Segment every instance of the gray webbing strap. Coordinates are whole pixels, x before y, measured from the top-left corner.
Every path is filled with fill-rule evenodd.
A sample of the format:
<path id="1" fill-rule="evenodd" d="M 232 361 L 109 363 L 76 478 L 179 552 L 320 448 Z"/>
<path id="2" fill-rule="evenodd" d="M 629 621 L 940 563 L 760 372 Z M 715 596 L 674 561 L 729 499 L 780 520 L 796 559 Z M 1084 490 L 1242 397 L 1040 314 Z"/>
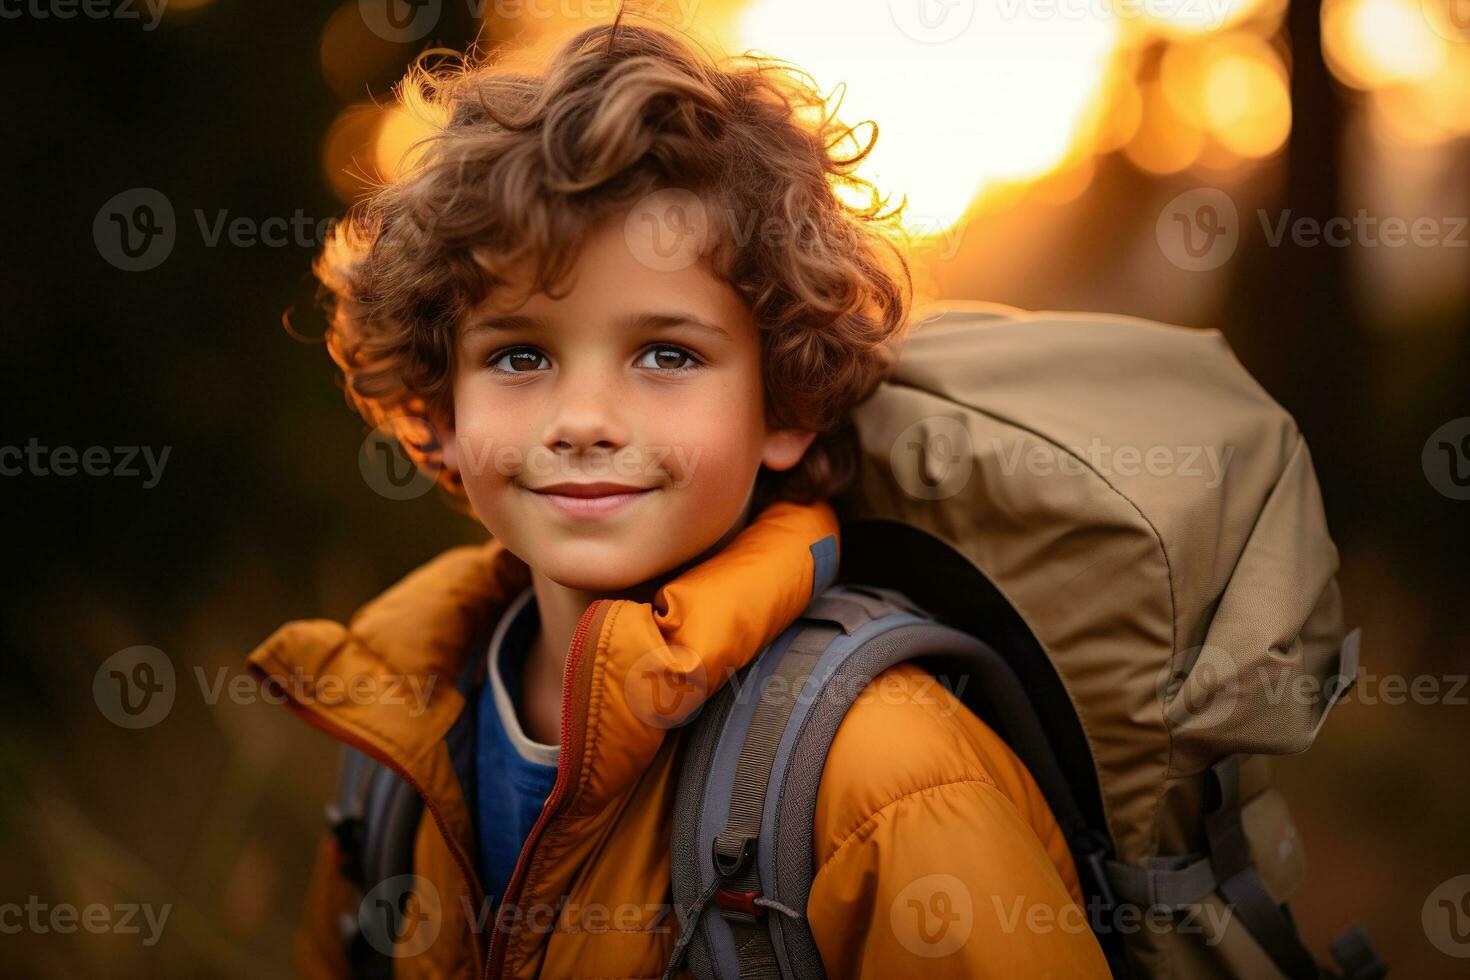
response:
<path id="1" fill-rule="evenodd" d="M 814 666 L 837 631 L 825 625 L 814 625 L 803 630 L 792 642 L 781 662 L 765 683 L 740 755 L 731 796 L 729 816 L 725 828 L 715 839 L 716 868 L 726 875 L 736 875 L 736 865 L 748 848 L 753 848 L 759 832 L 766 788 L 775 754 L 787 720 Z"/>
<path id="2" fill-rule="evenodd" d="M 824 623 L 808 625 L 794 638 L 781 661 L 761 689 L 759 702 L 742 746 L 731 795 L 728 822 L 714 840 L 714 860 L 718 878 L 725 883 L 721 891 L 747 898 L 744 908 L 721 900 L 720 891 L 713 897 L 733 932 L 739 957 L 741 980 L 775 980 L 780 974 L 767 927 L 760 921 L 766 910 L 753 904 L 760 891 L 755 853 L 773 760 L 792 711 L 804 693 L 811 671 L 839 630 Z"/>
<path id="3" fill-rule="evenodd" d="M 877 612 L 868 604 L 874 601 L 863 597 L 852 597 L 829 595 L 823 595 L 811 603 L 803 614 L 803 618 L 818 619 L 838 624 L 842 627 L 842 632 L 850 635 L 867 622 L 883 614 L 882 610 Z"/>
<path id="4" fill-rule="evenodd" d="M 1112 860 L 1106 862 L 1109 882 L 1116 897 L 1125 903 L 1142 908 L 1156 908 L 1162 906 L 1174 910 L 1194 905 L 1217 889 L 1215 871 L 1208 857 L 1191 855 L 1177 858 L 1164 857 L 1152 859 L 1138 866 Z"/>
<path id="5" fill-rule="evenodd" d="M 1319 980 L 1321 970 L 1304 944 L 1287 912 L 1269 893 L 1254 864 L 1242 822 L 1239 792 L 1239 756 L 1232 754 L 1210 768 L 1210 787 L 1213 804 L 1205 813 L 1205 828 L 1213 866 L 1219 880 L 1218 891 L 1256 941 L 1282 972 L 1292 980 Z"/>

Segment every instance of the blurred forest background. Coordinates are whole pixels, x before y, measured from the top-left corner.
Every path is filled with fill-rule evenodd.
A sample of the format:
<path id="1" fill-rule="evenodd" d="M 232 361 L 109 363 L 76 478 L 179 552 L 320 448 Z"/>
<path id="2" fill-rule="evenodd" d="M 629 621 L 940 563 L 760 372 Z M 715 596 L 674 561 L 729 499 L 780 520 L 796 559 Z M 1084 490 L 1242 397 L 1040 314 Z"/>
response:
<path id="1" fill-rule="evenodd" d="M 0 741 L 0 903 L 171 905 L 163 936 L 4 929 L 0 957 L 11 976 L 282 976 L 337 758 L 334 746 L 280 709 L 245 697 L 207 702 L 196 679 L 238 681 L 245 653 L 287 618 L 342 618 L 421 561 L 484 533 L 430 493 L 405 502 L 376 493 L 358 465 L 367 429 L 346 407 L 325 350 L 286 331 L 320 335 L 309 266 L 326 222 L 396 164 L 416 125 L 390 108 L 390 88 L 416 54 L 431 46 L 526 49 L 613 16 L 611 0 L 294 2 L 25 0 L 0 6 L 0 35 L 13 94 L 5 112 L 4 447 L 106 447 L 115 472 L 125 447 L 147 447 L 163 464 L 154 481 L 140 452 L 137 477 L 27 470 L 0 478 L 12 571 L 1 608 L 4 724 Z M 1435 447 L 1470 432 L 1470 12 L 1463 0 L 957 0 L 937 22 L 914 0 L 666 0 L 640 9 L 733 51 L 755 48 L 793 61 L 843 97 L 843 120 L 874 119 L 882 132 L 867 176 L 910 203 L 911 253 L 922 297 L 981 299 L 1027 307 L 1120 312 L 1224 331 L 1248 370 L 1298 419 L 1312 449 L 1341 555 L 1349 624 L 1362 626 L 1366 672 L 1430 680 L 1439 694 L 1396 702 L 1383 686 L 1339 709 L 1310 754 L 1277 763 L 1312 869 L 1293 908 L 1319 954 L 1341 924 L 1364 922 L 1400 978 L 1466 975 L 1420 915 L 1437 886 L 1470 871 L 1470 662 L 1465 623 L 1470 505 Z M 178 677 L 168 717 L 141 729 L 115 725 L 93 697 L 93 680 L 107 658 L 139 645 L 164 650 Z M 163 253 L 121 251 L 115 221 L 161 222 L 174 215 Z M 1338 217 L 1335 241 L 1310 233 Z"/>

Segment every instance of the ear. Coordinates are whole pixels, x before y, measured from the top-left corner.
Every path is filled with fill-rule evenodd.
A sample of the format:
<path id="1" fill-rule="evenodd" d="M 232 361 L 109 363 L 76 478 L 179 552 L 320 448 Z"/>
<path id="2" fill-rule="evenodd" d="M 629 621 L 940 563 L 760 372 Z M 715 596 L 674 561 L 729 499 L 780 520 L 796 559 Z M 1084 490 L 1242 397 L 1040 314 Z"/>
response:
<path id="1" fill-rule="evenodd" d="M 458 442 L 452 418 L 435 417 L 432 421 L 432 429 L 439 451 L 439 459 L 443 469 L 453 474 L 459 475 L 460 470 L 460 462 L 458 458 Z"/>
<path id="2" fill-rule="evenodd" d="M 799 462 L 817 434 L 816 432 L 797 429 L 768 430 L 765 438 L 761 464 L 772 471 L 784 471 L 792 468 Z"/>

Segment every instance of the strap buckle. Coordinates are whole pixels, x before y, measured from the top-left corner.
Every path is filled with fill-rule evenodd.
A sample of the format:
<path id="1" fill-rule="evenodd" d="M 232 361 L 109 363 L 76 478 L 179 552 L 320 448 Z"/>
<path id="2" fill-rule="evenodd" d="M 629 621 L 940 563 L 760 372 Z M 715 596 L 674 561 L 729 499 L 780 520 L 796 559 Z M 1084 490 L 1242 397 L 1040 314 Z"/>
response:
<path id="1" fill-rule="evenodd" d="M 336 841 L 339 860 L 339 869 L 346 878 L 361 889 L 365 890 L 365 871 L 363 859 L 365 827 L 361 816 L 346 813 L 336 803 L 326 805 L 325 812 L 329 827 Z"/>
<path id="2" fill-rule="evenodd" d="M 714 840 L 713 854 L 718 886 L 712 898 L 724 919 L 752 924 L 767 911 L 755 901 L 762 896 L 759 889 L 737 890 L 740 886 L 730 887 L 724 884 L 733 878 L 745 876 L 743 883 L 749 883 L 754 876 L 746 876 L 753 862 L 758 839 L 750 836 L 738 837 L 722 835 Z"/>
<path id="3" fill-rule="evenodd" d="M 1064 831 L 1064 835 L 1070 844 L 1080 878 L 1084 872 L 1090 874 L 1093 887 L 1088 891 L 1086 882 L 1082 882 L 1085 897 L 1089 893 L 1098 895 L 1103 903 L 1102 911 L 1110 910 L 1118 906 L 1118 895 L 1113 887 L 1108 865 L 1113 846 L 1108 836 L 1082 823 Z"/>
<path id="4" fill-rule="evenodd" d="M 728 918 L 730 914 L 748 917 L 752 921 L 767 914 L 767 910 L 763 905 L 758 905 L 756 900 L 762 897 L 759 890 L 737 891 L 726 888 L 721 888 L 715 892 L 713 901 Z"/>
<path id="5" fill-rule="evenodd" d="M 1340 970 L 1344 980 L 1380 980 L 1388 974 L 1388 967 L 1380 957 L 1366 933 L 1361 927 L 1354 925 L 1331 943 L 1330 951 Z"/>
<path id="6" fill-rule="evenodd" d="M 723 879 L 738 875 L 748 867 L 753 860 L 758 839 L 750 836 L 732 838 L 722 834 L 714 839 L 712 850 L 712 857 L 717 874 Z"/>

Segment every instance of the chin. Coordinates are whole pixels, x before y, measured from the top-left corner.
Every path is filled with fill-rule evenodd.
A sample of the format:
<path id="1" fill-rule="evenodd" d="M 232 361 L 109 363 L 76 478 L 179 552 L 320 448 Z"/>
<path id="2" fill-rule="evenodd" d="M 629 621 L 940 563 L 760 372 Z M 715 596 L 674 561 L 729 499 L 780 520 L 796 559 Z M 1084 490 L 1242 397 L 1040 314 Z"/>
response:
<path id="1" fill-rule="evenodd" d="M 620 560 L 616 555 L 595 554 L 549 557 L 541 564 L 532 563 L 549 579 L 564 588 L 593 593 L 615 593 L 629 590 L 659 575 L 662 566 L 646 564 L 649 556 L 645 553 L 639 555 L 637 561 Z"/>

